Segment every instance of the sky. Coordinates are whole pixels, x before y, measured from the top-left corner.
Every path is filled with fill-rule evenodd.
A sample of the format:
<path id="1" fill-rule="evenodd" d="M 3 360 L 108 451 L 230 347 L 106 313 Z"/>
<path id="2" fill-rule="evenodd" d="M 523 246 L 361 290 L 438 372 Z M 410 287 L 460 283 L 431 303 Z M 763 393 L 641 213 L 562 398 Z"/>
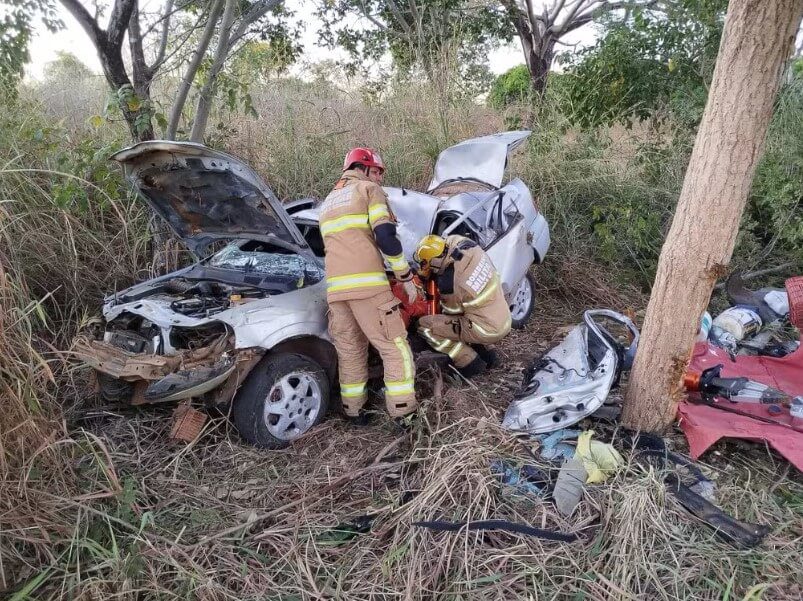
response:
<path id="1" fill-rule="evenodd" d="M 64 29 L 54 34 L 47 31 L 41 24 L 37 25 L 35 38 L 30 46 L 31 62 L 26 68 L 26 74 L 30 77 L 41 78 L 45 65 L 56 59 L 59 51 L 72 53 L 91 69 L 99 73 L 101 70 L 96 51 L 81 27 L 68 11 L 57 2 L 61 19 L 65 25 Z M 302 41 L 304 48 L 303 61 L 312 62 L 332 57 L 332 51 L 317 45 L 319 19 L 309 13 L 309 8 L 301 9 L 301 0 L 287 0 L 286 5 L 298 15 L 305 15 L 306 24 L 303 30 Z M 492 52 L 489 56 L 489 61 L 492 71 L 497 74 L 502 73 L 514 66 L 524 62 L 520 45 L 516 42 Z M 584 27 L 566 38 L 566 42 L 573 43 L 588 44 L 595 38 L 592 27 Z M 161 4 L 161 0 L 146 0 L 142 3 L 145 8 Z M 85 5 L 92 6 L 85 1 Z"/>

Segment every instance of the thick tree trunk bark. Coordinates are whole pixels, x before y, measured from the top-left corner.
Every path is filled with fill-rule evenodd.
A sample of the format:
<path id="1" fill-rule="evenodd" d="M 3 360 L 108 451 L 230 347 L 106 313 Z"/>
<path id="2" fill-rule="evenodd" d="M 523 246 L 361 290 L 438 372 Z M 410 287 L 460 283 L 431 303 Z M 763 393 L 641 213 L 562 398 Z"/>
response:
<path id="1" fill-rule="evenodd" d="M 803 0 L 731 0 L 708 99 L 671 228 L 662 250 L 636 359 L 625 399 L 623 422 L 628 427 L 651 431 L 662 431 L 674 421 L 677 403 L 683 396 L 682 379 L 688 364 L 700 317 L 708 302 L 716 279 L 726 273 L 757 163 L 760 157 L 785 61 L 789 56 L 803 10 Z"/>
<path id="2" fill-rule="evenodd" d="M 542 100 L 547 87 L 548 77 L 554 56 L 554 44 L 543 50 L 541 54 L 533 52 L 532 57 L 527 62 L 531 80 L 531 87 L 534 99 L 538 100 Z"/>

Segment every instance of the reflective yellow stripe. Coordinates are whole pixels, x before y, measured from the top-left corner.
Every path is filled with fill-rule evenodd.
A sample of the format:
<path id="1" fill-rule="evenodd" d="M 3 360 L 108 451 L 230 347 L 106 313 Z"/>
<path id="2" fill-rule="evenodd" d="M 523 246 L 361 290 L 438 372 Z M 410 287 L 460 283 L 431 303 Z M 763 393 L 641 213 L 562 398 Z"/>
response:
<path id="1" fill-rule="evenodd" d="M 413 362 L 410 349 L 405 338 L 401 337 L 395 337 L 394 343 L 402 356 L 404 379 L 410 381 L 413 377 Z"/>
<path id="2" fill-rule="evenodd" d="M 494 334 L 484 328 L 479 324 L 475 322 L 472 322 L 471 325 L 472 329 L 474 329 L 481 333 L 481 334 L 485 336 L 490 336 Z"/>
<path id="3" fill-rule="evenodd" d="M 390 219 L 390 213 L 386 205 L 382 204 L 373 204 L 368 207 L 368 214 L 369 220 L 372 225 L 380 219 L 385 218 Z"/>
<path id="4" fill-rule="evenodd" d="M 320 228 L 322 236 L 328 235 L 350 229 L 370 229 L 368 222 L 368 216 L 365 214 L 350 214 L 322 222 Z"/>
<path id="5" fill-rule="evenodd" d="M 454 360 L 462 349 L 463 349 L 463 344 L 459 342 L 455 343 L 452 349 L 447 352 L 448 356 Z"/>
<path id="6" fill-rule="evenodd" d="M 357 397 L 364 396 L 366 391 L 366 381 L 361 383 L 349 384 L 345 384 L 341 383 L 341 397 L 353 398 Z"/>
<path id="7" fill-rule="evenodd" d="M 440 339 L 436 337 L 431 334 L 431 330 L 424 328 L 420 332 L 432 347 L 441 352 L 447 352 L 452 345 L 452 341 L 444 339 Z"/>
<path id="8" fill-rule="evenodd" d="M 389 396 L 396 396 L 412 394 L 414 393 L 414 384 L 413 380 L 402 380 L 404 381 L 389 382 L 385 382 L 386 394 Z"/>
<path id="9" fill-rule="evenodd" d="M 335 292 L 345 290 L 386 285 L 388 284 L 387 275 L 383 272 L 364 272 L 366 273 L 348 274 L 350 275 L 327 277 L 327 292 Z"/>
<path id="10" fill-rule="evenodd" d="M 499 279 L 498 275 L 495 275 L 478 296 L 472 300 L 463 303 L 463 307 L 473 308 L 476 307 L 480 307 L 487 303 L 487 302 L 495 292 L 499 286 Z"/>
<path id="11" fill-rule="evenodd" d="M 458 306 L 453 306 L 441 301 L 441 306 L 443 314 L 450 314 L 454 315 L 463 313 L 462 307 Z"/>
<path id="12" fill-rule="evenodd" d="M 511 317 L 509 315 L 501 327 L 500 327 L 498 332 L 492 332 L 487 330 L 479 324 L 475 322 L 472 322 L 472 328 L 476 330 L 485 336 L 503 336 L 507 334 L 510 330 L 512 323 Z"/>
<path id="13" fill-rule="evenodd" d="M 383 255 L 394 272 L 406 272 L 409 268 L 408 263 L 403 254 L 395 256 L 391 256 Z"/>

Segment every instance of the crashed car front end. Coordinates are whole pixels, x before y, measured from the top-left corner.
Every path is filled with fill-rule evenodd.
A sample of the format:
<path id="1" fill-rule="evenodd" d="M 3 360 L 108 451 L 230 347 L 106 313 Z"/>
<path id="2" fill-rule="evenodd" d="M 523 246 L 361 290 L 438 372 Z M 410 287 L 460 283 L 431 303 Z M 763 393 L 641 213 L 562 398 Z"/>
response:
<path id="1" fill-rule="evenodd" d="M 233 157 L 195 144 L 156 141 L 139 144 L 112 157 L 122 164 L 128 179 L 155 213 L 160 215 L 198 260 L 188 267 L 111 294 L 104 300 L 102 320 L 88 333 L 76 339 L 74 354 L 97 372 L 101 393 L 109 400 L 130 400 L 136 404 L 198 398 L 210 403 L 229 402 L 237 387 L 263 355 L 284 342 L 296 339 L 328 340 L 324 272 L 320 260 L 314 256 L 277 199 L 253 171 Z M 226 245 L 207 257 L 211 244 Z"/>
<path id="2" fill-rule="evenodd" d="M 241 380 L 264 352 L 287 340 L 302 337 L 328 338 L 321 279 L 310 286 L 281 295 L 266 295 L 255 299 L 256 290 L 225 285 L 212 281 L 202 281 L 191 284 L 178 273 L 137 286 L 108 298 L 103 309 L 104 323 L 95 340 L 85 336 L 76 342 L 75 352 L 79 358 L 102 374 L 133 384 L 133 402 L 161 402 L 200 397 L 216 389 L 230 377 Z M 224 396 L 211 399 L 214 404 L 230 400 Z"/>

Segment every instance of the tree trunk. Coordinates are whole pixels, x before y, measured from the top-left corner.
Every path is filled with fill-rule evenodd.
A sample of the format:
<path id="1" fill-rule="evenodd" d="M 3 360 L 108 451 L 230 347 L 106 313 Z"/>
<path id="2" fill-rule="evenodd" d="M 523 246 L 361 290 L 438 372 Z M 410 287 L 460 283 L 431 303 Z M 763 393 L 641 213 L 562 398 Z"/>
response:
<path id="1" fill-rule="evenodd" d="M 229 51 L 228 42 L 235 18 L 236 0 L 226 0 L 225 7 L 218 37 L 218 43 L 213 61 L 205 83 L 199 94 L 195 116 L 190 136 L 190 141 L 202 143 L 211 108 L 212 96 L 215 90 L 217 77 L 225 62 Z"/>
<path id="2" fill-rule="evenodd" d="M 98 54 L 104 74 L 112 90 L 116 94 L 123 88 L 130 88 L 133 92 L 134 88 L 126 72 L 124 63 L 119 49 L 110 48 L 106 45 L 100 45 L 98 49 Z M 131 110 L 126 102 L 122 101 L 119 106 L 134 141 L 140 141 L 153 139 L 153 129 L 149 122 L 143 127 L 142 121 L 138 124 L 137 120 L 141 114 L 141 110 Z"/>
<path id="3" fill-rule="evenodd" d="M 677 402 L 684 396 L 682 382 L 701 315 L 707 306 L 715 281 L 727 271 L 737 236 L 740 220 L 763 147 L 785 61 L 789 55 L 803 10 L 803 0 L 731 0 L 708 99 L 670 231 L 662 249 L 640 343 L 624 404 L 623 423 L 630 428 L 661 432 L 675 420 Z"/>
<path id="4" fill-rule="evenodd" d="M 147 65 L 144 56 L 143 41 L 139 22 L 140 16 L 138 7 L 136 0 L 129 20 L 128 31 L 129 46 L 132 64 L 132 83 L 134 94 L 141 107 L 138 111 L 134 112 L 135 131 L 139 140 L 149 140 L 154 138 L 153 124 L 151 115 L 152 111 L 152 105 L 150 93 L 150 88 L 153 75 Z"/>
<path id="5" fill-rule="evenodd" d="M 207 24 L 182 80 L 175 100 L 171 109 L 166 137 L 171 140 L 175 139 L 182 112 L 195 77 L 213 36 L 224 0 L 214 0 L 208 18 Z"/>
<path id="6" fill-rule="evenodd" d="M 537 101 L 542 100 L 547 86 L 548 77 L 554 56 L 554 42 L 546 48 L 542 50 L 540 54 L 533 52 L 531 57 L 527 62 L 528 69 L 530 73 L 531 83 L 531 87 L 533 94 L 533 98 Z"/>

